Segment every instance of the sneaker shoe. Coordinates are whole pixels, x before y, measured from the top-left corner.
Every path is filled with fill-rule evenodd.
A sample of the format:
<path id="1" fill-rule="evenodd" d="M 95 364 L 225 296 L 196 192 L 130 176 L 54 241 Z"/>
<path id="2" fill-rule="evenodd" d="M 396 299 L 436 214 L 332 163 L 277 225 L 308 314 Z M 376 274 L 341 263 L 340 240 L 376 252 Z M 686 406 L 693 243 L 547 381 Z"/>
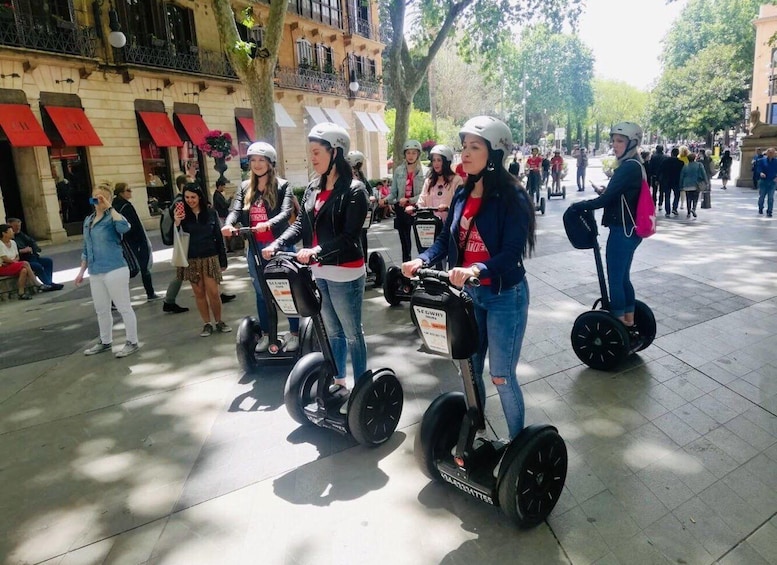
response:
<path id="1" fill-rule="evenodd" d="M 106 351 L 110 351 L 112 347 L 112 344 L 104 344 L 101 342 L 99 342 L 94 345 L 88 349 L 83 352 L 87 356 L 98 354 Z"/>
<path id="2" fill-rule="evenodd" d="M 679 215 L 677 209 L 675 208 L 676 209 L 672 209 L 672 214 L 676 216 Z"/>
<path id="3" fill-rule="evenodd" d="M 666 218 L 670 218 L 671 217 L 670 213 L 666 213 L 665 216 Z"/>
<path id="4" fill-rule="evenodd" d="M 691 217 L 691 213 L 689 211 L 686 216 L 686 218 L 690 218 Z"/>
<path id="5" fill-rule="evenodd" d="M 209 337 L 213 332 L 213 326 L 209 323 L 205 323 L 207 324 L 204 324 L 203 328 L 200 334 L 199 333 L 200 337 Z"/>
<path id="6" fill-rule="evenodd" d="M 291 333 L 288 333 L 285 338 L 285 342 L 284 351 L 289 352 L 293 352 L 299 350 L 299 336 Z"/>
<path id="7" fill-rule="evenodd" d="M 222 333 L 228 333 L 232 331 L 231 327 L 229 326 L 224 322 L 223 321 L 219 321 L 218 323 L 217 321 L 215 328 L 217 332 Z"/>
<path id="8" fill-rule="evenodd" d="M 147 295 L 147 301 L 153 301 L 162 298 L 162 296 L 158 294 L 150 294 L 152 295 Z"/>
<path id="9" fill-rule="evenodd" d="M 758 214 L 761 215 L 763 215 L 763 209 L 761 208 L 759 208 Z"/>
<path id="10" fill-rule="evenodd" d="M 44 284 L 40 286 L 41 293 L 42 292 L 50 292 L 56 290 L 54 289 L 53 285 L 45 284 Z"/>
<path id="11" fill-rule="evenodd" d="M 692 210 L 690 213 L 692 214 L 694 218 L 697 218 L 697 215 L 696 210 Z"/>
<path id="12" fill-rule="evenodd" d="M 116 358 L 123 358 L 135 353 L 139 350 L 139 345 L 136 343 L 131 343 L 130 341 L 126 341 L 125 346 L 118 352 L 115 355 Z"/>
<path id="13" fill-rule="evenodd" d="M 771 218 L 774 215 L 770 212 L 767 212 L 766 216 Z"/>
<path id="14" fill-rule="evenodd" d="M 174 302 L 170 303 L 165 302 L 163 305 L 163 312 L 168 313 L 172 313 L 176 314 L 186 312 L 190 309 L 186 307 L 181 307 Z"/>
<path id="15" fill-rule="evenodd" d="M 50 285 L 52 288 L 52 290 L 57 291 L 62 290 L 64 287 L 64 285 L 59 283 L 53 283 Z"/>
<path id="16" fill-rule="evenodd" d="M 259 340 L 259 341 L 255 347 L 255 353 L 261 353 L 267 351 L 269 346 L 269 339 L 268 335 L 264 334 Z"/>
<path id="17" fill-rule="evenodd" d="M 221 293 L 220 296 L 222 304 L 224 304 L 230 302 L 236 298 L 236 295 L 232 294 L 229 294 Z"/>

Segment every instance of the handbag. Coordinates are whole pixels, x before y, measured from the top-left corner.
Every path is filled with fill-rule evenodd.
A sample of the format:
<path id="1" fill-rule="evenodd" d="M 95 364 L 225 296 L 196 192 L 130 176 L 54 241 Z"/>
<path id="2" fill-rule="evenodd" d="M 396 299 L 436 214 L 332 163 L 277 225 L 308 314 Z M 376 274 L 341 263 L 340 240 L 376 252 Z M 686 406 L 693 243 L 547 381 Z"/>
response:
<path id="1" fill-rule="evenodd" d="M 177 267 L 189 267 L 188 254 L 190 238 L 190 234 L 174 227 L 173 248 L 173 253 L 171 261 L 172 266 Z"/>
<path id="2" fill-rule="evenodd" d="M 129 269 L 129 274 L 130 278 L 134 278 L 140 271 L 140 266 L 137 258 L 133 250 L 129 244 L 123 237 L 121 240 L 121 244 L 123 256 L 126 262 Z"/>

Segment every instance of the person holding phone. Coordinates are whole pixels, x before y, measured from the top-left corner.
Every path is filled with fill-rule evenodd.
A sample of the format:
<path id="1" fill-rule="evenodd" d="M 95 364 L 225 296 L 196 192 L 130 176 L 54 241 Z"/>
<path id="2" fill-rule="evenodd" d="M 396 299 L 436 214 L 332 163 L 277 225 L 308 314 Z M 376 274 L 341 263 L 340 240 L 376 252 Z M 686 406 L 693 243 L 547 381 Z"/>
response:
<path id="1" fill-rule="evenodd" d="M 90 278 L 90 289 L 95 311 L 97 315 L 100 334 L 100 341 L 83 352 L 89 356 L 112 350 L 113 326 L 113 318 L 111 312 L 111 302 L 115 305 L 122 318 L 126 333 L 126 339 L 124 347 L 114 355 L 119 359 L 137 352 L 139 348 L 136 317 L 131 305 L 129 285 L 129 268 L 124 258 L 121 242 L 122 236 L 130 231 L 131 227 L 129 222 L 111 206 L 113 187 L 108 183 L 103 183 L 94 190 L 89 202 L 95 209 L 83 222 L 83 246 L 80 269 L 75 279 L 75 285 L 80 286 L 88 269 Z"/>
<path id="2" fill-rule="evenodd" d="M 175 206 L 174 219 L 175 229 L 181 229 L 190 235 L 188 254 L 188 267 L 177 267 L 177 278 L 182 281 L 186 280 L 190 282 L 204 326 L 199 336 L 208 337 L 214 332 L 214 326 L 211 322 L 211 312 L 215 323 L 215 332 L 224 333 L 231 332 L 231 328 L 222 320 L 222 305 L 219 289 L 223 271 L 227 268 L 226 250 L 221 232 L 221 225 L 215 210 L 208 206 L 208 201 L 198 183 L 188 183 L 183 190 L 184 202 L 177 202 Z"/>

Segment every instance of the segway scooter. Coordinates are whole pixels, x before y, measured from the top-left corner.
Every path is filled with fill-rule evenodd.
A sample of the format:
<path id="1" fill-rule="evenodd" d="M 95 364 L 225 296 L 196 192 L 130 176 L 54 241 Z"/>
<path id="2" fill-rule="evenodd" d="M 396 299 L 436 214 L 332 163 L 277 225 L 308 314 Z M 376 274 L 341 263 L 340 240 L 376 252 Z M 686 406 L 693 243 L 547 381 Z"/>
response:
<path id="1" fill-rule="evenodd" d="M 433 213 L 439 210 L 436 208 L 416 208 L 413 225 L 413 232 L 419 254 L 431 247 L 443 227 L 443 221 Z M 410 301 L 414 287 L 414 281 L 402 275 L 400 267 L 395 265 L 389 268 L 386 273 L 384 285 L 384 296 L 389 305 L 396 306 L 401 302 Z"/>
<path id="2" fill-rule="evenodd" d="M 372 223 L 376 206 L 376 202 L 371 202 L 362 228 L 363 232 L 362 242 L 364 249 L 364 255 L 367 260 L 366 265 L 367 269 L 366 278 L 366 284 L 370 284 L 375 288 L 381 287 L 385 278 L 386 272 L 386 268 L 385 261 L 381 253 L 375 251 L 368 254 L 367 233 Z"/>
<path id="3" fill-rule="evenodd" d="M 567 452 L 565 444 L 555 427 L 550 425 L 532 425 L 525 428 L 509 443 L 476 437 L 476 431 L 486 429 L 484 406 L 475 378 L 472 358 L 478 347 L 478 330 L 471 298 L 465 293 L 451 286 L 446 272 L 421 268 L 416 274 L 421 278 L 410 304 L 416 316 L 416 325 L 428 350 L 458 361 L 465 392 L 448 392 L 435 399 L 424 414 L 415 444 L 414 454 L 424 474 L 435 480 L 442 480 L 477 499 L 502 508 L 506 515 L 520 528 L 532 527 L 542 522 L 554 508 L 562 492 L 567 472 Z M 471 279 L 469 284 L 478 285 L 478 279 Z"/>
<path id="4" fill-rule="evenodd" d="M 550 186 L 547 186 L 547 200 L 550 201 L 554 197 L 560 197 L 565 200 L 566 196 L 566 186 L 561 184 L 561 179 L 559 179 L 559 187 L 557 188 L 555 187 L 555 183 L 551 182 Z"/>
<path id="5" fill-rule="evenodd" d="M 341 389 L 335 392 L 331 389 L 338 372 L 321 313 L 321 294 L 314 281 L 309 266 L 297 262 L 293 253 L 280 252 L 273 257 L 265 268 L 265 275 L 269 285 L 278 291 L 274 294 L 281 310 L 287 315 L 298 315 L 309 317 L 322 351 L 308 353 L 299 359 L 292 369 L 285 384 L 284 401 L 287 411 L 296 422 L 303 425 L 312 424 L 352 436 L 363 446 L 377 446 L 387 441 L 398 425 L 403 405 L 403 389 L 393 370 L 384 368 L 375 371 L 369 370 L 357 378 L 353 390 L 348 394 Z M 340 414 L 344 403 L 347 407 L 347 414 Z"/>
<path id="6" fill-rule="evenodd" d="M 541 186 L 542 184 L 541 180 L 537 182 L 537 186 L 529 193 L 531 198 L 534 203 L 535 212 L 539 212 L 543 215 L 545 214 L 546 206 L 546 201 L 544 196 L 541 196 L 542 188 Z M 527 174 L 527 191 L 528 189 L 529 179 Z M 534 190 L 537 190 L 535 195 Z"/>
<path id="7" fill-rule="evenodd" d="M 565 230 L 572 245 L 578 249 L 593 249 L 600 291 L 600 297 L 594 303 L 591 310 L 578 316 L 574 323 L 571 335 L 572 348 L 580 360 L 591 368 L 606 371 L 614 370 L 629 356 L 648 347 L 654 340 L 656 333 L 656 322 L 653 312 L 644 302 L 637 300 L 635 304 L 635 324 L 640 335 L 636 341 L 630 340 L 628 331 L 622 322 L 609 312 L 610 305 L 598 238 L 598 230 L 593 212 L 568 208 L 565 212 L 563 218 Z"/>
<path id="8" fill-rule="evenodd" d="M 246 260 L 254 261 L 269 319 L 269 330 L 268 335 L 269 343 L 267 351 L 257 352 L 256 347 L 263 335 L 258 316 L 246 316 L 239 324 L 236 336 L 236 354 L 241 370 L 247 373 L 253 373 L 265 365 L 277 363 L 296 363 L 301 356 L 318 349 L 318 344 L 313 334 L 313 327 L 309 318 L 301 318 L 299 330 L 299 346 L 296 351 L 288 352 L 284 350 L 285 342 L 278 334 L 278 314 L 273 294 L 276 290 L 269 286 L 263 274 L 260 252 L 256 244 L 254 234 L 251 228 L 242 227 L 238 230 L 241 235 L 245 235 L 250 249 Z"/>

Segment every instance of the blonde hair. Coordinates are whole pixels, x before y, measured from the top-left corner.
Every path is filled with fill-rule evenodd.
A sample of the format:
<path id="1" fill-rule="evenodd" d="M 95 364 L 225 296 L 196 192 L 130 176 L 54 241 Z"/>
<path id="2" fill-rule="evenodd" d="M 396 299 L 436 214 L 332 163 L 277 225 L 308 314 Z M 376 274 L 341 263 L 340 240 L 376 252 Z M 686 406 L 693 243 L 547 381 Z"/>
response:
<path id="1" fill-rule="evenodd" d="M 267 185 L 262 197 L 265 201 L 269 210 L 273 209 L 277 206 L 278 192 L 278 184 L 273 164 L 268 162 L 269 166 L 267 174 Z M 246 209 L 250 208 L 254 197 L 254 192 L 258 190 L 259 178 L 251 169 L 248 188 L 245 194 L 243 206 Z"/>
<path id="2" fill-rule="evenodd" d="M 95 190 L 101 190 L 109 201 L 111 200 L 114 194 L 114 184 L 108 181 L 103 181 L 97 186 Z"/>

